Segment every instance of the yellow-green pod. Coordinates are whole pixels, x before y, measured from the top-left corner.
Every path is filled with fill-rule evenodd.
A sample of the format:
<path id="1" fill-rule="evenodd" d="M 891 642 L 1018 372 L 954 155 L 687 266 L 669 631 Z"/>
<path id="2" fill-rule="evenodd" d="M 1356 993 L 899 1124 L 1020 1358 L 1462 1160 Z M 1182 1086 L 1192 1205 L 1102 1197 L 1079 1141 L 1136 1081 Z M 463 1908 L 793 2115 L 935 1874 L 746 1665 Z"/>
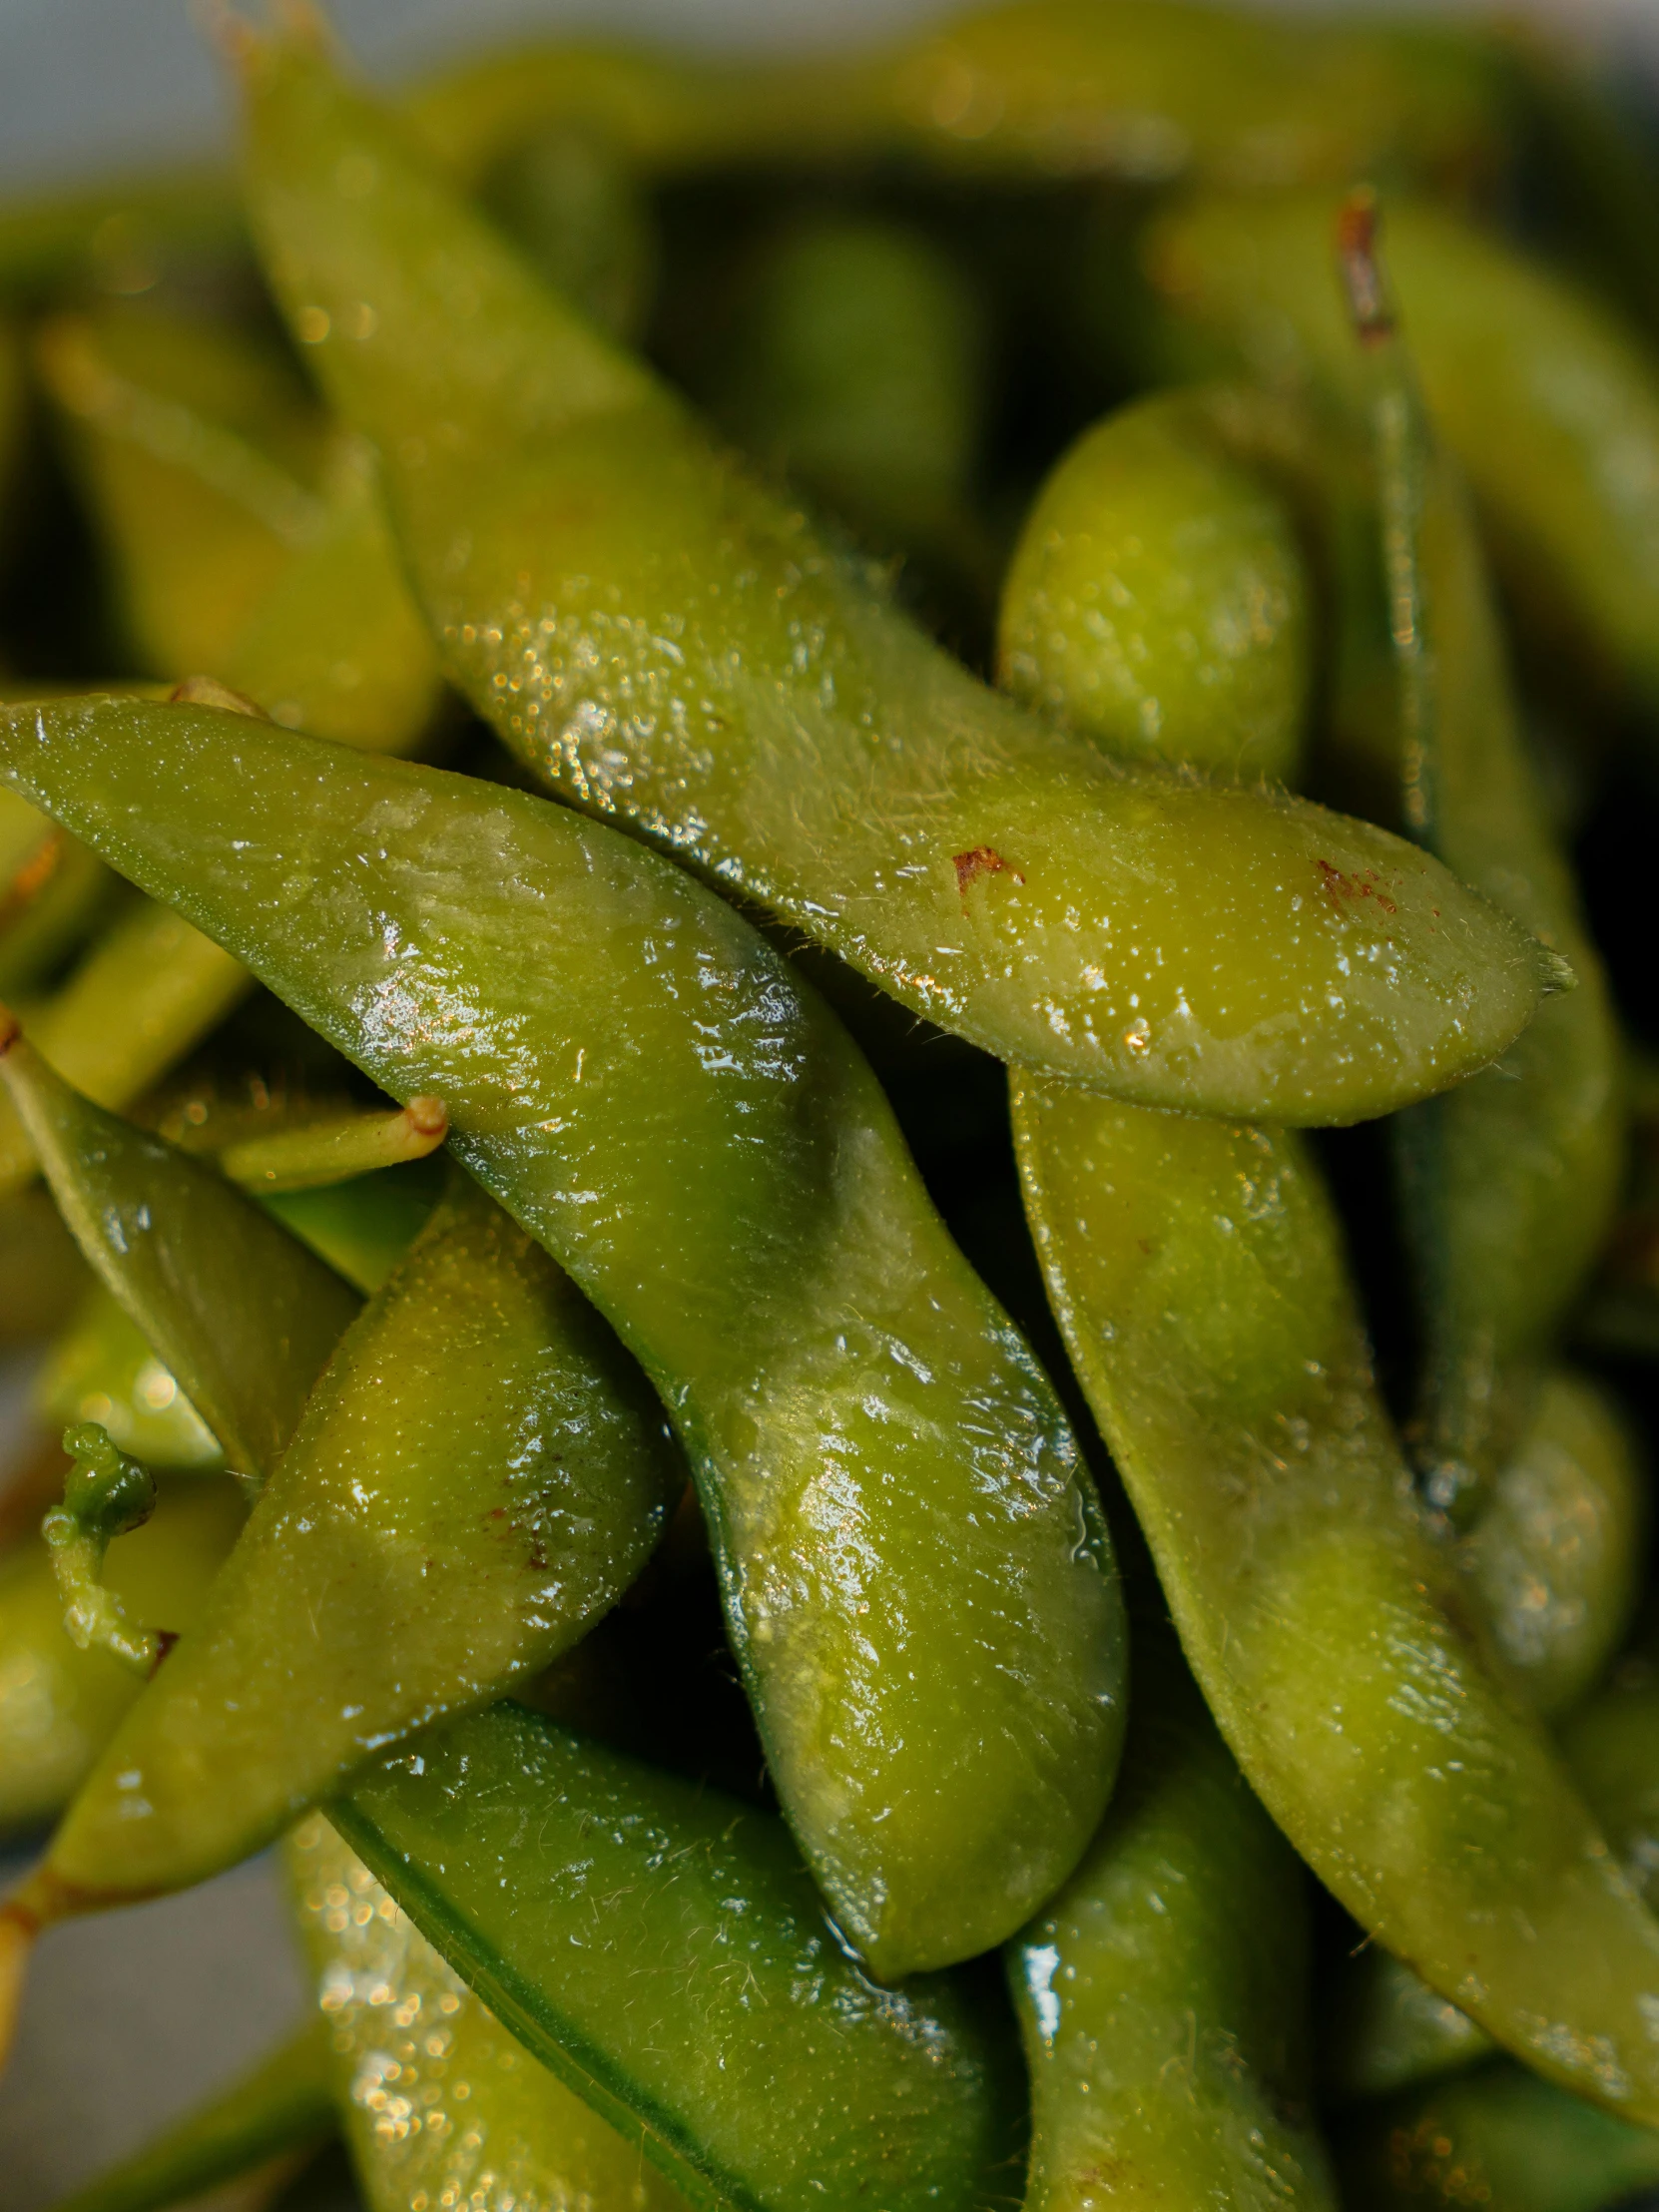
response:
<path id="1" fill-rule="evenodd" d="M 36 355 L 104 535 L 131 641 L 148 667 L 170 678 L 209 674 L 287 725 L 368 750 L 409 750 L 426 734 L 439 689 L 432 652 L 396 568 L 366 457 L 351 440 L 334 437 L 294 377 L 232 327 L 128 306 L 58 318 L 41 332 Z"/>
<path id="2" fill-rule="evenodd" d="M 801 515 L 741 474 L 674 395 L 548 292 L 302 38 L 255 45 L 248 59 L 251 199 L 276 289 L 333 397 L 375 442 L 400 543 L 456 681 L 538 775 L 593 813 L 615 816 L 840 955 L 914 1010 L 1001 1054 L 1145 1103 L 1311 1122 L 1359 1119 L 1434 1089 L 1492 1057 L 1527 1019 L 1557 968 L 1430 859 L 1377 830 L 1278 795 L 1212 787 L 1111 761 L 989 692 L 812 534 Z M 459 270 L 475 310 L 451 311 Z"/>
<path id="3" fill-rule="evenodd" d="M 119 1109 L 131 1103 L 189 1053 L 253 988 L 247 969 L 169 908 L 143 897 L 126 905 L 57 991 L 32 1011 L 30 1031 L 43 1055 L 59 1073 L 101 1105 Z M 20 1188 L 34 1174 L 35 1154 L 11 1101 L 0 1096 L 0 1195 Z"/>
<path id="4" fill-rule="evenodd" d="M 319 1815 L 294 1830 L 285 1854 L 319 2021 L 325 2032 L 334 2097 L 369 2212 L 411 2212 L 411 2207 L 464 2204 L 473 2212 L 583 2207 L 585 2212 L 686 2212 L 686 2200 L 640 2150 L 524 2048 L 419 1934 L 387 1893 Z"/>
<path id="5" fill-rule="evenodd" d="M 439 1717 L 489 1701 L 556 1658 L 616 1601 L 652 1552 L 687 1478 L 649 1384 L 578 1291 L 524 1231 L 457 1170 L 453 1188 L 393 1275 L 338 1345 L 194 1632 L 175 1650 L 78 1794 L 45 1861 L 48 1896 L 78 1910 L 186 1887 L 260 1849 L 378 1751 Z"/>
<path id="6" fill-rule="evenodd" d="M 1278 481 L 1277 456 L 1297 429 L 1274 404 L 1249 391 L 1218 388 L 1160 393 L 1128 406 L 1085 433 L 1050 474 L 1028 514 L 1005 581 L 998 645 L 999 676 L 1004 688 L 1120 757 L 1180 761 L 1237 781 L 1294 781 L 1306 735 L 1314 651 L 1310 577 L 1294 513 Z"/>
<path id="7" fill-rule="evenodd" d="M 1556 1369 L 1542 1381 L 1521 1445 L 1497 1475 L 1488 1505 L 1457 1548 L 1472 1600 L 1503 1668 L 1532 1707 L 1549 1718 L 1568 1712 L 1593 1688 L 1624 1639 L 1641 1594 L 1649 1516 L 1648 1479 L 1628 1426 L 1602 1387 L 1583 1375 Z"/>
<path id="8" fill-rule="evenodd" d="M 945 173 L 1045 181 L 1074 175 L 1158 184 L 1193 177 L 1248 190 L 1318 178 L 1344 180 L 1379 163 L 1466 179 L 1502 159 L 1502 115 L 1489 58 L 1467 37 L 1388 26 L 1283 24 L 1229 8 L 1167 0 L 1004 0 L 904 34 L 866 53 L 743 69 L 583 44 L 523 48 L 443 73 L 411 97 L 411 113 L 436 150 L 464 177 L 549 120 L 603 125 L 638 164 L 670 171 L 761 159 L 786 163 L 895 156 Z"/>
<path id="9" fill-rule="evenodd" d="M 1071 1357 L 1135 1504 L 1192 1667 L 1245 1775 L 1323 1881 L 1365 1928 L 1528 2064 L 1628 2116 L 1659 2124 L 1659 2060 L 1648 2023 L 1659 2005 L 1659 1926 L 1632 1890 L 1559 1754 L 1458 1630 L 1454 1566 L 1420 1521 L 1412 1481 L 1378 1397 L 1334 1214 L 1309 1155 L 1294 1135 L 1130 1110 L 1054 1084 L 1014 1083 L 1015 1134 L 1037 1246 Z"/>
<path id="10" fill-rule="evenodd" d="M 223 1447 L 137 1325 L 102 1282 L 89 1284 L 74 1318 L 51 1347 L 34 1382 L 34 1408 L 41 1423 L 57 1428 L 93 1421 L 107 1429 L 119 1448 L 156 1468 L 207 1471 L 224 1464 Z"/>
<path id="11" fill-rule="evenodd" d="M 63 1603 L 47 1547 L 34 1537 L 0 1560 L 0 1831 L 19 1835 L 61 1813 L 145 1685 L 105 1651 L 76 1649 L 63 1627 Z M 177 1634 L 193 1626 L 214 1576 L 229 1554 L 245 1519 L 245 1497 L 233 1480 L 163 1477 L 158 1508 L 149 1522 L 111 1547 L 104 1578 L 135 1622 Z"/>
<path id="12" fill-rule="evenodd" d="M 1651 705 L 1659 696 L 1659 374 L 1640 338 L 1567 276 L 1442 207 L 1389 201 L 1386 249 L 1390 277 L 1434 424 L 1473 488 L 1496 570 L 1520 612 L 1522 637 L 1572 655 L 1581 689 L 1634 689 Z M 1324 382 L 1356 395 L 1365 377 L 1330 271 L 1336 202 L 1326 193 L 1253 203 L 1207 198 L 1156 223 L 1143 249 L 1145 268 L 1167 318 L 1160 346 L 1169 365 L 1244 367 L 1283 388 Z"/>

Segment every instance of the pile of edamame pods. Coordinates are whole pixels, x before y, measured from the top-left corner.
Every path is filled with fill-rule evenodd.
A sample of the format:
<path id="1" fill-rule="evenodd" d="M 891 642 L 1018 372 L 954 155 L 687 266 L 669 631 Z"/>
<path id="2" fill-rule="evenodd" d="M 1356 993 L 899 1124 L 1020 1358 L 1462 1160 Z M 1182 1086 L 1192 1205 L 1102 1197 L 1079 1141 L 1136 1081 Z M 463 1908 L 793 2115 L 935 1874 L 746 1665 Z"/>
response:
<path id="1" fill-rule="evenodd" d="M 149 2212 L 223 2185 L 298 2207 L 309 2150 L 342 2132 L 370 2212 L 1094 2212 L 1094 2207 L 1598 2212 L 1659 2184 L 1659 1658 L 1643 1433 L 1659 1394 L 1659 1016 L 1647 895 L 1659 802 L 1659 163 L 1574 58 L 1505 27 L 1286 23 L 1161 0 L 1011 0 L 845 56 L 757 63 L 551 42 L 374 94 L 305 8 L 215 26 L 243 113 L 237 174 L 154 175 L 0 213 L 0 1329 L 40 1341 L 36 1445 L 0 1507 L 0 1825 L 39 1854 L 0 1912 L 0 2007 L 9 2017 L 41 1928 L 183 1891 L 280 1842 L 314 2001 L 294 2041 L 71 2201 L 76 2212 Z"/>

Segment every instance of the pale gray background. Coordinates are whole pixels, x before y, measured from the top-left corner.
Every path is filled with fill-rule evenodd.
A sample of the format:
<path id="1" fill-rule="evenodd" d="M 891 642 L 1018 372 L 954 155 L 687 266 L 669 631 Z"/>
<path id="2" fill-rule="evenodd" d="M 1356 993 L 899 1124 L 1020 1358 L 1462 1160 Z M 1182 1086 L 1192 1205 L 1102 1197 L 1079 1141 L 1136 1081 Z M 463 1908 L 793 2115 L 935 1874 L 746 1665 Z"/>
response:
<path id="1" fill-rule="evenodd" d="M 185 1898 L 55 1932 L 43 1940 L 26 2002 L 16 2060 L 0 2091 L 0 2212 L 40 2212 L 60 2194 L 132 2147 L 174 2113 L 251 2062 L 297 2014 L 302 1998 L 271 1865 L 261 1862 Z M 0 0 L 0 191 L 211 149 L 225 140 L 227 110 L 216 68 L 193 24 L 190 0 Z M 836 44 L 949 12 L 949 0 L 335 0 L 332 14 L 358 57 L 377 75 L 407 74 L 454 52 L 553 24 L 726 47 Z M 1536 0 L 1536 7 L 1600 37 L 1619 60 L 1642 56 L 1659 68 L 1659 0 Z M 0 1362 L 0 1465 L 17 1384 Z"/>

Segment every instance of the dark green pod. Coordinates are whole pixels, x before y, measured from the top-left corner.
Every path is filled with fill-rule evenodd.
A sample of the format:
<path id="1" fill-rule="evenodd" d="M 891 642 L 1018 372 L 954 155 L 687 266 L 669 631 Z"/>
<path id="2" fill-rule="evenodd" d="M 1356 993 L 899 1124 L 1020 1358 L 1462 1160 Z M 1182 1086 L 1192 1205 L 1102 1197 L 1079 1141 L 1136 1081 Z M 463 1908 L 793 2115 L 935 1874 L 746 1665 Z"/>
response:
<path id="1" fill-rule="evenodd" d="M 969 2209 L 1008 2194 L 1017 2174 L 1017 2059 L 998 2017 L 949 1977 L 928 1977 L 899 1992 L 874 1985 L 846 1953 L 782 1823 L 705 1787 L 655 1771 L 510 1704 L 434 1733 L 357 1787 L 330 1815 L 341 1834 L 465 1981 L 524 2045 L 642 2150 L 694 2202 L 755 2212 L 861 2212 L 861 2207 Z"/>

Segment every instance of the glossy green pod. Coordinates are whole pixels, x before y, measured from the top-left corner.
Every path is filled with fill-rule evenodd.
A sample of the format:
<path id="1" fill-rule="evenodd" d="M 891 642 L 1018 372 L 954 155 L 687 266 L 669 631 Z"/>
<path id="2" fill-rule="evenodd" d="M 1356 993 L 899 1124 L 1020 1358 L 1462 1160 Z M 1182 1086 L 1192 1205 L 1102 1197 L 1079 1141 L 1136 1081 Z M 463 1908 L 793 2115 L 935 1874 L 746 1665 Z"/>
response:
<path id="1" fill-rule="evenodd" d="M 1321 2084 L 1334 2103 L 1379 2099 L 1477 2062 L 1494 2052 L 1493 2041 L 1465 2012 L 1432 1989 L 1407 1965 L 1374 1942 L 1344 1961 L 1330 1988 L 1323 2022 Z"/>
<path id="2" fill-rule="evenodd" d="M 915 553 L 941 572 L 986 586 L 992 552 L 970 503 L 988 401 L 988 340 L 981 304 L 962 267 L 924 232 L 887 217 L 825 214 L 801 219 L 758 247 L 743 270 L 698 382 L 717 421 L 768 469 L 787 474 L 879 553 Z"/>
<path id="3" fill-rule="evenodd" d="M 268 1476 L 296 1424 L 300 1409 L 359 1302 L 352 1290 L 215 1171 L 98 1107 L 70 1087 L 19 1034 L 14 1021 L 0 1051 L 0 1075 L 82 1252 L 221 1442 L 234 1469 L 255 1478 Z"/>
<path id="4" fill-rule="evenodd" d="M 55 1817 L 70 1800 L 144 1685 L 105 1652 L 77 1650 L 63 1629 L 63 1604 L 46 1546 L 33 1536 L 0 1559 L 0 1834 L 21 1835 Z M 245 1519 L 245 1500 L 234 1482 L 193 1477 L 163 1478 L 159 1507 L 149 1522 L 113 1546 L 104 1577 L 135 1622 L 179 1633 L 195 1624 L 214 1575 L 229 1554 Z"/>
<path id="5" fill-rule="evenodd" d="M 782 1822 L 707 1787 L 654 1770 L 509 1703 L 426 1736 L 330 1810 L 332 1823 L 444 1957 L 529 2052 L 572 2087 L 696 2203 L 762 2212 L 980 2205 L 1005 2196 L 1017 2167 L 1017 2057 L 987 1989 L 941 1974 L 896 1990 L 877 1986 L 847 1954 Z"/>
<path id="6" fill-rule="evenodd" d="M 729 1620 L 784 1804 L 848 1936 L 886 1975 L 978 1952 L 1011 1933 L 1070 1870 L 1101 1816 L 1122 1735 L 1122 1607 L 1091 1488 L 1055 1396 L 1020 1337 L 951 1244 L 920 1187 L 876 1081 L 829 1010 L 733 908 L 663 857 L 572 811 L 503 787 L 321 746 L 264 723 L 198 706 L 71 702 L 0 723 L 0 772 L 133 875 L 175 897 L 392 1096 L 436 1095 L 448 1110 L 451 1150 L 568 1271 L 646 1367 L 688 1449 L 723 1566 Z"/>
<path id="7" fill-rule="evenodd" d="M 1315 669 L 1311 583 L 1294 512 L 1276 481 L 1272 455 L 1287 433 L 1279 411 L 1250 391 L 1217 387 L 1157 393 L 1123 408 L 1084 434 L 1050 473 L 1028 513 L 1005 580 L 998 643 L 999 680 L 1008 691 L 1120 758 L 1181 762 L 1239 782 L 1295 780 L 1304 744 Z"/>
<path id="8" fill-rule="evenodd" d="M 564 42 L 525 47 L 445 71 L 409 96 L 409 111 L 433 147 L 461 176 L 476 175 L 500 152 L 550 120 L 602 126 L 641 167 L 672 171 L 760 160 L 788 164 L 891 158 L 952 174 L 1031 181 L 1077 176 L 1156 185 L 1194 176 L 1247 191 L 1316 177 L 1345 181 L 1379 163 L 1464 180 L 1494 167 L 1505 154 L 1498 83 L 1481 45 L 1455 33 L 1389 25 L 1282 24 L 1227 8 L 1156 0 L 1026 0 L 1026 4 L 972 8 L 876 45 L 872 51 L 739 69 L 677 56 Z"/>
<path id="9" fill-rule="evenodd" d="M 397 569 L 366 456 L 351 439 L 333 438 L 294 378 L 232 327 L 127 307 L 59 319 L 46 327 L 36 345 L 40 364 L 108 547 L 127 627 L 147 666 L 165 677 L 210 674 L 286 725 L 369 750 L 411 751 L 425 737 L 437 706 L 438 680 L 433 654 Z"/>
<path id="10" fill-rule="evenodd" d="M 737 471 L 673 394 L 549 293 L 302 39 L 255 46 L 248 61 L 250 199 L 275 285 L 335 403 L 375 440 L 395 527 L 452 676 L 533 770 L 588 810 L 615 815 L 843 957 L 914 1010 L 1003 1056 L 1153 1104 L 1303 1121 L 1346 1121 L 1386 1110 L 1484 1064 L 1522 1027 L 1555 968 L 1431 860 L 1380 831 L 1279 796 L 1224 790 L 1116 764 L 992 694 L 903 617 L 862 572 L 826 550 L 799 514 Z M 461 270 L 469 312 L 452 311 Z"/>
<path id="11" fill-rule="evenodd" d="M 1582 683 L 1659 698 L 1659 373 L 1639 338 L 1571 279 L 1444 209 L 1390 199 L 1386 243 L 1390 277 L 1435 426 L 1470 482 L 1498 574 L 1520 609 L 1522 634 L 1572 654 Z M 1207 199 L 1163 217 L 1149 233 L 1142 259 L 1167 319 L 1159 348 L 1167 366 L 1247 368 L 1283 387 L 1328 381 L 1354 395 L 1364 381 L 1329 265 L 1336 202 L 1326 194 L 1253 204 Z"/>
<path id="12" fill-rule="evenodd" d="M 382 1748 L 438 1717 L 494 1698 L 556 1658 L 617 1600 L 653 1551 L 686 1476 L 649 1386 L 598 1317 L 537 1245 L 467 1178 L 460 1177 L 409 1252 L 337 1347 L 194 1631 L 171 1655 L 82 1788 L 47 1854 L 44 1882 L 80 1909 L 185 1887 L 256 1852 Z"/>
<path id="13" fill-rule="evenodd" d="M 210 1471 L 224 1466 L 224 1449 L 135 1320 L 101 1280 L 89 1283 L 72 1319 L 50 1347 L 31 1388 L 34 1409 L 43 1426 L 59 1430 L 82 1421 L 104 1425 L 118 1446 L 156 1468 Z"/>
<path id="14" fill-rule="evenodd" d="M 1456 468 L 1440 451 L 1417 390 L 1409 349 L 1379 292 L 1375 205 L 1368 197 L 1345 208 L 1338 237 L 1361 321 L 1352 349 L 1364 368 L 1355 410 L 1373 445 L 1383 601 L 1395 664 L 1404 822 L 1415 836 L 1572 965 L 1577 987 L 1551 1003 L 1491 1070 L 1401 1116 L 1393 1128 L 1406 1236 L 1417 1266 L 1424 1352 L 1416 1448 L 1430 1504 L 1465 1524 L 1522 1438 L 1545 1363 L 1601 1249 L 1617 1203 L 1626 1159 L 1621 1045 L 1601 964 L 1585 928 L 1568 862 L 1551 836 L 1509 681 L 1506 654 L 1470 509 Z"/>
<path id="15" fill-rule="evenodd" d="M 246 995 L 252 984 L 241 964 L 163 904 L 141 900 L 125 907 L 88 950 L 62 985 L 31 1012 L 31 1037 L 61 1075 L 105 1107 L 124 1108 L 191 1052 Z M 0 1196 L 20 1189 L 37 1171 L 33 1147 L 11 1103 L 0 1097 Z"/>
<path id="16" fill-rule="evenodd" d="M 1134 1697 L 1123 1771 L 1103 1825 L 1076 1872 L 1005 1953 L 1031 2077 L 1033 2130 L 1026 2212 L 1079 2212 L 1090 2206 L 1226 2205 L 1233 2212 L 1299 2207 L 1335 2212 L 1327 2155 L 1312 2122 L 1307 2037 L 1310 1964 L 1306 1878 L 1294 1854 L 1254 1797 L 1217 1734 L 1167 1625 L 1137 1613 L 1133 1646 Z"/>
<path id="17" fill-rule="evenodd" d="M 295 1828 L 284 1852 L 315 1996 L 317 2038 L 368 2212 L 408 2212 L 412 2203 L 465 2203 L 476 2212 L 514 2212 L 515 2207 L 591 2206 L 594 2212 L 679 2212 L 685 2200 L 642 2155 L 638 2131 L 620 2133 L 504 2029 L 319 1815 Z"/>
<path id="18" fill-rule="evenodd" d="M 250 2071 L 107 2172 L 60 2200 L 51 2212 L 167 2212 L 262 2168 L 276 2168 L 271 2181 L 289 2177 L 303 2158 L 334 2134 L 337 2123 L 331 2089 L 333 2069 L 324 2022 L 307 2020 L 303 2028 Z"/>
<path id="19" fill-rule="evenodd" d="M 1624 1640 L 1642 1592 L 1649 1520 L 1648 1478 L 1628 1425 L 1603 1388 L 1585 1376 L 1558 1369 L 1544 1377 L 1520 1447 L 1498 1473 L 1488 1505 L 1457 1549 L 1474 1607 L 1510 1678 L 1532 1708 L 1550 1718 L 1569 1712 L 1595 1685 Z"/>
<path id="20" fill-rule="evenodd" d="M 1266 1806 L 1328 1887 L 1370 1932 L 1527 2063 L 1630 2117 L 1659 2119 L 1659 2058 L 1648 2022 L 1659 1999 L 1659 1926 L 1631 1889 L 1552 1744 L 1490 1675 L 1460 1627 L 1453 1564 L 1420 1522 L 1410 1477 L 1378 1398 L 1333 1213 L 1311 1162 L 1294 1136 L 1132 1112 L 1055 1086 L 1015 1081 L 1013 1118 L 1030 1216 L 1053 1303 L 1077 1371 L 1147 1534 L 1186 1652 L 1229 1746 Z"/>
<path id="21" fill-rule="evenodd" d="M 1478 2206 L 1482 2212 L 1605 2212 L 1659 2181 L 1659 2132 L 1622 2121 L 1501 2058 L 1355 2115 L 1338 2139 L 1345 2203 L 1354 2212 L 1426 2212 Z"/>

